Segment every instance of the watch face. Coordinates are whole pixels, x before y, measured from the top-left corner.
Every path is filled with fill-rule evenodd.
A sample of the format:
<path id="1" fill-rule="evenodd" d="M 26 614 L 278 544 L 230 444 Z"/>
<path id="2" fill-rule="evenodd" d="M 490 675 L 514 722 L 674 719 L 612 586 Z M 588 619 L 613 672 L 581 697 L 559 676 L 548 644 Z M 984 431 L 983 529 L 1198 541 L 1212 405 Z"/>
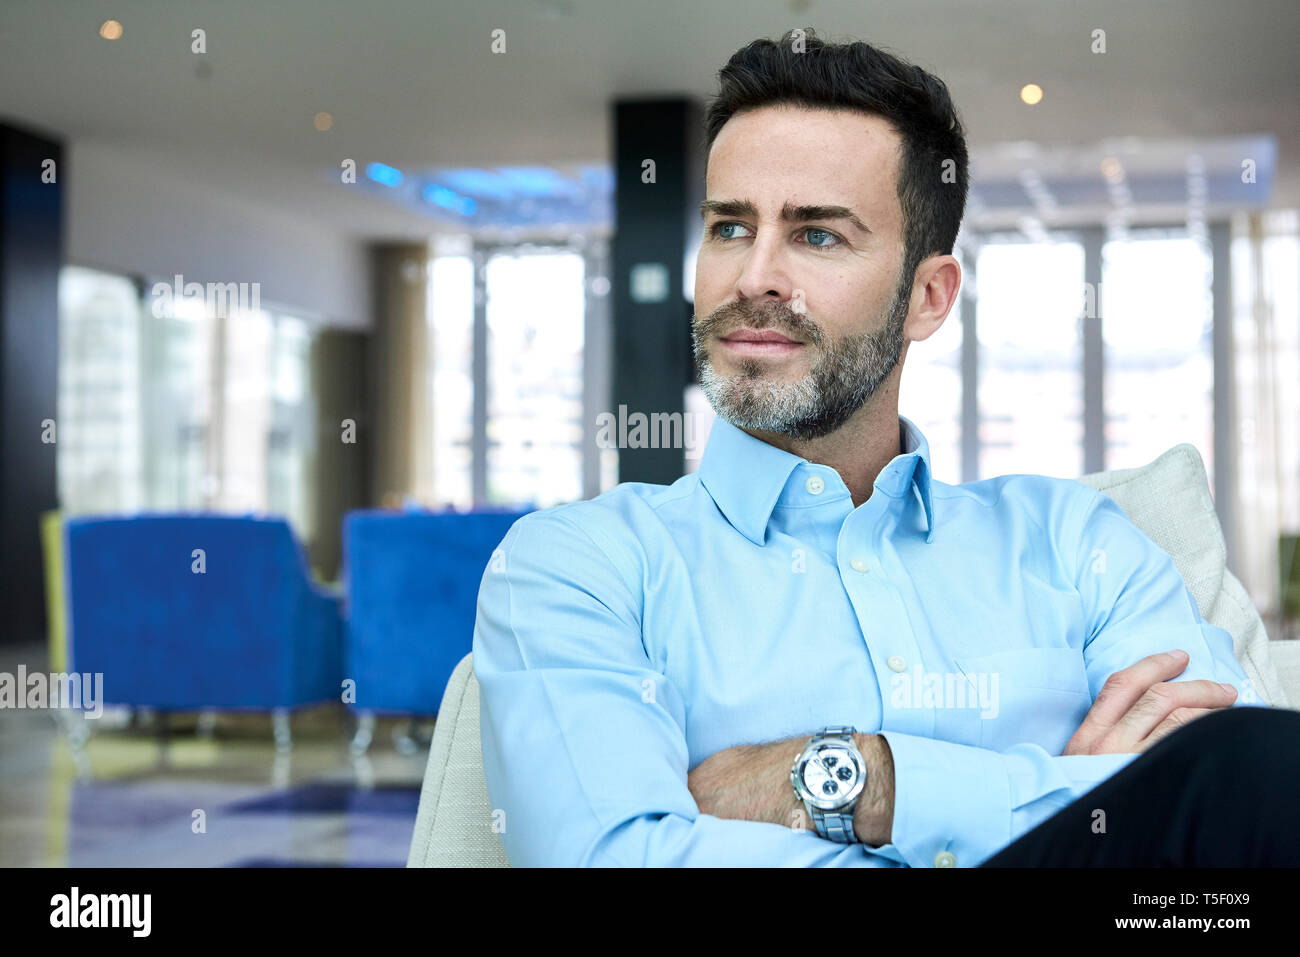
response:
<path id="1" fill-rule="evenodd" d="M 796 768 L 795 777 L 804 798 L 812 805 L 822 810 L 834 810 L 842 807 L 857 797 L 863 788 L 864 774 L 857 754 L 841 745 L 831 743 L 822 745 L 812 754 L 802 760 Z"/>

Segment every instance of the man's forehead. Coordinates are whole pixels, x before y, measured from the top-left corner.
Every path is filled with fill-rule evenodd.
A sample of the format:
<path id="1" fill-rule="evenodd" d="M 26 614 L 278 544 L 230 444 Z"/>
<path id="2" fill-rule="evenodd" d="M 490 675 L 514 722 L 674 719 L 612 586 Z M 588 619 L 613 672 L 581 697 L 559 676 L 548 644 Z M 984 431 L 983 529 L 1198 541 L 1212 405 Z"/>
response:
<path id="1" fill-rule="evenodd" d="M 730 159 L 735 154 L 750 155 L 756 141 L 805 156 L 824 155 L 828 153 L 849 153 L 872 160 L 897 160 L 903 140 L 890 121 L 883 117 L 858 110 L 842 108 L 816 108 L 779 104 L 745 110 L 731 116 L 718 132 L 709 150 L 710 167 L 716 158 Z"/>
<path id="2" fill-rule="evenodd" d="M 879 197 L 894 196 L 901 138 L 885 118 L 850 110 L 825 110 L 783 105 L 745 111 L 731 118 L 719 132 L 709 152 L 706 170 L 706 188 L 709 200 L 752 200 L 762 211 L 777 214 L 786 202 L 856 205 L 874 205 Z"/>

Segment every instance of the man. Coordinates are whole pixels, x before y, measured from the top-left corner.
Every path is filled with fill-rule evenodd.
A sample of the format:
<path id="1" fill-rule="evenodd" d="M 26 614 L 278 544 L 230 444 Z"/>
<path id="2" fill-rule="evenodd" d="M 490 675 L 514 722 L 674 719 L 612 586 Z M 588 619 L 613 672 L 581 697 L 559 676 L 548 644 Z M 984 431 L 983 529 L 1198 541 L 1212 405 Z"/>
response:
<path id="1" fill-rule="evenodd" d="M 486 782 L 507 855 L 515 865 L 975 866 L 1039 825 L 1054 831 L 1011 864 L 1045 860 L 1052 848 L 1090 864 L 1152 830 L 1132 785 L 1089 804 L 1084 819 L 1073 800 L 1144 765 L 1135 759 L 1189 722 L 1252 697 L 1227 632 L 1204 622 L 1171 559 L 1130 523 L 1111 499 L 1075 481 L 1014 474 L 954 487 L 932 480 L 927 441 L 896 405 L 906 348 L 938 330 L 958 294 L 961 267 L 951 253 L 966 202 L 968 161 L 961 127 L 943 82 L 865 44 L 827 46 L 814 35 L 749 44 L 722 69 L 720 95 L 709 109 L 704 240 L 698 258 L 692 338 L 704 388 L 718 415 L 698 472 L 667 486 L 626 483 L 595 499 L 532 513 L 513 525 L 482 577 L 474 642 Z M 1183 766 L 1206 751 L 1198 740 L 1172 754 L 1154 749 L 1149 780 L 1200 779 Z M 1271 718 L 1285 713 L 1245 707 L 1236 713 Z M 1219 800 L 1207 783 L 1196 800 Z"/>

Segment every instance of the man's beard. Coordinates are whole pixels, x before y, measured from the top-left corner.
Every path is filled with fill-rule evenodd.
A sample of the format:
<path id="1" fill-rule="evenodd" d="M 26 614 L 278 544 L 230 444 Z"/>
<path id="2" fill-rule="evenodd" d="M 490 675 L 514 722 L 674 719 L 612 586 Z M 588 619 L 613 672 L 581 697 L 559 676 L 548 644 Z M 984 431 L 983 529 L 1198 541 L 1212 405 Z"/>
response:
<path id="1" fill-rule="evenodd" d="M 880 329 L 840 341 L 830 341 L 822 330 L 783 303 L 754 303 L 744 300 L 725 304 L 702 320 L 692 317 L 692 348 L 704 391 L 715 412 L 736 427 L 772 432 L 803 440 L 821 437 L 834 432 L 869 400 L 897 365 L 904 345 L 903 327 L 909 304 L 909 291 L 900 283 Z M 820 353 L 807 375 L 790 383 L 766 381 L 772 364 L 763 359 L 741 358 L 735 375 L 723 376 L 715 370 L 702 343 L 716 332 L 728 334 L 743 326 L 756 330 L 773 329 Z"/>

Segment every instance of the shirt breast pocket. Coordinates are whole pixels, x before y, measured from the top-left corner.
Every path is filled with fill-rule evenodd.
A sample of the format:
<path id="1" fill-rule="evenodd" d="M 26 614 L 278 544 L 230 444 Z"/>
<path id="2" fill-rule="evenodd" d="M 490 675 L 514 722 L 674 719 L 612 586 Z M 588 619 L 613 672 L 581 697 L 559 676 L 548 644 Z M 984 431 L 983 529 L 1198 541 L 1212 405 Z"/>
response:
<path id="1" fill-rule="evenodd" d="M 1059 756 L 1089 710 L 1092 702 L 1082 652 L 1069 648 L 1031 648 L 1003 651 L 988 655 L 954 659 L 973 687 L 984 691 L 990 704 L 969 712 L 971 721 L 977 722 L 979 746 L 1000 752 L 1020 743 L 1037 743 L 1053 756 Z"/>

